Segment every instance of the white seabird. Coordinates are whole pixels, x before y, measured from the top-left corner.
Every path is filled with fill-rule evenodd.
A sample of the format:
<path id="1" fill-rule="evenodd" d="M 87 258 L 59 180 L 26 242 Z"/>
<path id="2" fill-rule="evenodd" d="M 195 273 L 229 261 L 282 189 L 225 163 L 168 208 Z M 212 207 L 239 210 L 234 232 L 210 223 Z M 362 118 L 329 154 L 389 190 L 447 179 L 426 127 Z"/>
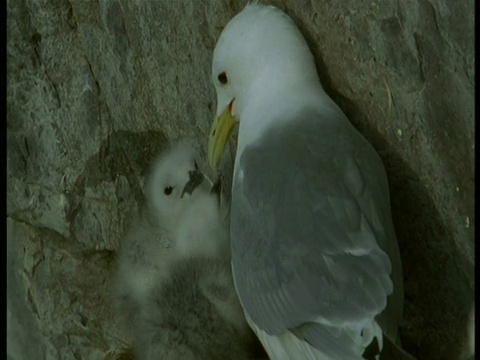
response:
<path id="1" fill-rule="evenodd" d="M 220 161 L 226 141 L 234 124 L 240 123 L 232 187 L 230 240 L 232 245 L 232 264 L 235 286 L 249 323 L 263 344 L 271 359 L 306 359 L 341 360 L 376 359 L 389 348 L 409 358 L 398 346 L 398 325 L 402 317 L 403 289 L 401 262 L 391 214 L 387 177 L 380 157 L 326 93 L 320 84 L 313 57 L 303 37 L 291 19 L 277 8 L 254 3 L 248 5 L 226 25 L 215 47 L 212 65 L 212 75 L 217 94 L 217 112 L 211 129 L 208 152 L 210 165 L 216 169 Z M 383 354 L 382 359 L 394 359 Z"/>

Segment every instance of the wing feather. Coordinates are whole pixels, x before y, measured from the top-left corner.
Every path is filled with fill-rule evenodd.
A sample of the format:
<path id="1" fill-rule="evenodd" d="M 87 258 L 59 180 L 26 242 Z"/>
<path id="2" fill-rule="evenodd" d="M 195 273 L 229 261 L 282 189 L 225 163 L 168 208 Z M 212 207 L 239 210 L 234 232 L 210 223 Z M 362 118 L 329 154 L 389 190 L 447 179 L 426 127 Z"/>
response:
<path id="1" fill-rule="evenodd" d="M 280 333 L 320 319 L 330 324 L 340 324 L 360 322 L 373 317 L 382 312 L 393 289 L 391 278 L 392 265 L 385 249 L 389 241 L 397 241 L 385 237 L 394 234 L 391 222 L 382 221 L 390 215 L 387 181 L 381 160 L 371 146 L 347 121 L 322 119 L 315 113 L 304 113 L 301 120 L 290 122 L 287 127 L 271 129 L 263 142 L 247 146 L 241 154 L 237 165 L 243 173 L 242 182 L 235 176 L 232 196 L 231 237 L 233 252 L 233 270 L 238 294 L 247 313 L 255 324 L 268 334 Z"/>

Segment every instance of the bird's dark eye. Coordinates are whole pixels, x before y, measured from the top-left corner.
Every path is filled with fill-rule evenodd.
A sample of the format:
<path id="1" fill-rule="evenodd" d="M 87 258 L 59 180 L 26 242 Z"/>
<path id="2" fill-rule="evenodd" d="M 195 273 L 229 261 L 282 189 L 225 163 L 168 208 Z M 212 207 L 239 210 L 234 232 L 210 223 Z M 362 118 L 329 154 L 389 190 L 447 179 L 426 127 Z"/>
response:
<path id="1" fill-rule="evenodd" d="M 222 84 L 224 85 L 228 83 L 228 78 L 225 71 L 223 72 L 221 72 L 218 76 L 218 81 Z"/>
<path id="2" fill-rule="evenodd" d="M 198 170 L 198 166 L 196 161 L 194 161 L 195 170 Z"/>
<path id="3" fill-rule="evenodd" d="M 168 196 L 171 195 L 172 191 L 173 191 L 173 187 L 172 186 L 168 186 L 164 188 L 164 194 Z"/>

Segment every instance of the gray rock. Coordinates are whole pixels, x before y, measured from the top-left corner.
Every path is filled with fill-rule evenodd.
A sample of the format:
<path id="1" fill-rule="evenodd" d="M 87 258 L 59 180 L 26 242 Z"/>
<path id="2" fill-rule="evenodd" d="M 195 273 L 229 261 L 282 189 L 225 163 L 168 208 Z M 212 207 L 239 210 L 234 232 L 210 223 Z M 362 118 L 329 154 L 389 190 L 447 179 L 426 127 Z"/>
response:
<path id="1" fill-rule="evenodd" d="M 119 239 L 141 206 L 143 173 L 152 159 L 169 143 L 187 137 L 205 154 L 208 134 L 216 99 L 210 77 L 210 64 L 213 48 L 223 26 L 247 1 L 209 2 L 160 0 L 156 1 L 7 0 L 7 210 L 12 231 L 7 238 L 7 317 L 7 356 L 11 359 L 98 359 L 120 352 L 125 345 L 110 308 L 110 283 Z M 465 344 L 469 312 L 473 301 L 474 263 L 474 81 L 473 0 L 461 1 L 346 1 L 271 0 L 294 18 L 311 45 L 323 85 L 359 130 L 373 143 L 385 162 L 391 186 L 392 207 L 404 266 L 405 288 L 405 318 L 401 333 L 404 347 L 420 359 L 457 359 Z M 232 167 L 232 155 L 222 160 L 225 173 Z"/>

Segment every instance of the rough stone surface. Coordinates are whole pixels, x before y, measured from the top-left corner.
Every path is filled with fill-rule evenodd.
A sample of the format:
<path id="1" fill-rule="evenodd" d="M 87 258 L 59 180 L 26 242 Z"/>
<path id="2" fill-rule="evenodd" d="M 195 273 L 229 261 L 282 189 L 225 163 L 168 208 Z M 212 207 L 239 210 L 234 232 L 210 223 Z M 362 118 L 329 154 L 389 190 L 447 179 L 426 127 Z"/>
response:
<path id="1" fill-rule="evenodd" d="M 125 346 L 111 310 L 109 290 L 119 239 L 137 212 L 141 201 L 143 172 L 152 158 L 170 142 L 187 137 L 205 154 L 209 127 L 215 106 L 215 94 L 210 79 L 211 54 L 222 27 L 247 1 L 161 1 L 7 0 L 7 215 L 10 219 L 7 240 L 7 342 L 9 359 L 107 359 Z M 459 359 L 465 345 L 468 319 L 473 299 L 474 267 L 474 61 L 473 0 L 338 1 L 281 0 L 270 2 L 290 13 L 311 45 L 323 85 L 359 130 L 371 141 L 384 160 L 390 180 L 393 213 L 403 258 L 405 283 L 405 318 L 401 332 L 404 347 L 420 359 Z M 231 156 L 224 160 L 225 169 L 231 168 Z"/>

